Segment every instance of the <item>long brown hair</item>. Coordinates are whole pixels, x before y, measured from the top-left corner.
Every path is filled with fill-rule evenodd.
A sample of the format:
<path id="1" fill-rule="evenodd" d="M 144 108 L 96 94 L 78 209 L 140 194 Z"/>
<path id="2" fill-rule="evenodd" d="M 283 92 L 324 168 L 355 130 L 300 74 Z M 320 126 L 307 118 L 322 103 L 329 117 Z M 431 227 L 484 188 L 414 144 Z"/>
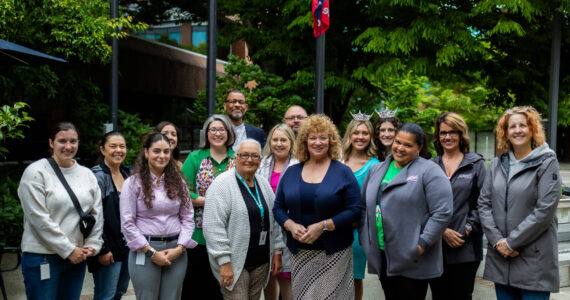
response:
<path id="1" fill-rule="evenodd" d="M 153 131 L 144 136 L 143 145 L 138 154 L 135 165 L 133 175 L 136 175 L 140 177 L 144 197 L 143 200 L 148 209 L 152 208 L 152 202 L 154 198 L 153 184 L 151 178 L 150 170 L 148 161 L 145 156 L 145 149 L 148 151 L 155 142 L 164 141 L 169 144 L 169 139 L 164 135 L 159 132 Z M 164 176 L 164 184 L 167 192 L 167 196 L 171 199 L 179 199 L 182 205 L 188 205 L 190 202 L 190 196 L 185 182 L 180 171 L 175 164 L 175 160 L 171 157 L 163 172 Z"/>

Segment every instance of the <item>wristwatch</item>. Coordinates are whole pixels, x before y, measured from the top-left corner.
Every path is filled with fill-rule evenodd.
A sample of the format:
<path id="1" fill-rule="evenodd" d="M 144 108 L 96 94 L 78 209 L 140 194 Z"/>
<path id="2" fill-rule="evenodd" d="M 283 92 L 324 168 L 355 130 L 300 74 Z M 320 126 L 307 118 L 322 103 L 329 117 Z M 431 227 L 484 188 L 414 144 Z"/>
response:
<path id="1" fill-rule="evenodd" d="M 152 258 L 154 255 L 156 251 L 154 249 L 150 248 L 145 252 L 145 255 L 150 258 Z"/>
<path id="2" fill-rule="evenodd" d="M 327 224 L 327 220 L 325 220 L 323 221 L 324 225 L 323 228 L 323 232 L 327 232 L 328 231 Z"/>

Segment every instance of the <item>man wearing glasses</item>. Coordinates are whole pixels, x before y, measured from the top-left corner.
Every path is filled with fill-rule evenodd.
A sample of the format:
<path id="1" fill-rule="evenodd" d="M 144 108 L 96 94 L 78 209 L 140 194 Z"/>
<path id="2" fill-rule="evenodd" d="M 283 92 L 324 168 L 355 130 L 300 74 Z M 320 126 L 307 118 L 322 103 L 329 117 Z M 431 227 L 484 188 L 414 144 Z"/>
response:
<path id="1" fill-rule="evenodd" d="M 293 105 L 287 110 L 283 119 L 283 123 L 289 126 L 294 132 L 296 136 L 302 124 L 306 121 L 307 117 L 307 113 L 303 107 L 297 105 Z"/>
<path id="2" fill-rule="evenodd" d="M 248 138 L 256 139 L 261 145 L 263 149 L 266 141 L 265 135 L 263 130 L 259 128 L 244 122 L 246 113 L 248 106 L 245 96 L 241 90 L 231 90 L 226 97 L 226 99 L 223 106 L 227 116 L 231 122 L 235 135 L 235 141 L 232 148 L 235 152 L 237 149 L 237 145 L 242 141 Z"/>

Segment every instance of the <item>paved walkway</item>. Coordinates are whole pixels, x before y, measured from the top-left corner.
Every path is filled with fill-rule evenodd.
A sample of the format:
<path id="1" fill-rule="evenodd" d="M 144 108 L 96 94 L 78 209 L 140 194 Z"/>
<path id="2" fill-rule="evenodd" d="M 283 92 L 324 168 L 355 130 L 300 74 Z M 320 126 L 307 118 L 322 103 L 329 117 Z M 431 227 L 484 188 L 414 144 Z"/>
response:
<path id="1" fill-rule="evenodd" d="M 25 300 L 26 298 L 21 269 L 19 268 L 15 271 L 3 273 L 4 280 L 9 300 Z M 377 276 L 368 274 L 364 280 L 364 300 L 383 300 L 384 296 Z M 475 283 L 474 300 L 491 300 L 496 299 L 492 282 L 477 278 Z M 85 278 L 83 287 L 81 300 L 89 300 L 93 298 L 93 283 L 91 274 L 87 272 Z M 570 299 L 570 287 L 561 289 L 561 293 L 552 294 L 551 300 L 565 300 Z M 15 262 L 15 255 L 11 254 L 6 254 L 3 258 L 1 269 L 10 268 Z M 126 300 L 135 300 L 134 292 L 131 284 L 127 293 L 123 298 Z M 426 299 L 432 299 L 429 291 Z"/>

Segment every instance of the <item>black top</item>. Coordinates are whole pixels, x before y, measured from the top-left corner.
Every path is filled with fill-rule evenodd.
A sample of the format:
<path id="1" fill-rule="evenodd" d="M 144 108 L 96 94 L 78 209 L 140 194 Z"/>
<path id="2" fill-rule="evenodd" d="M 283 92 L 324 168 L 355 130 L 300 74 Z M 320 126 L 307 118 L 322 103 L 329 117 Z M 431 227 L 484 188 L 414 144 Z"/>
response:
<path id="1" fill-rule="evenodd" d="M 102 237 L 103 241 L 103 245 L 98 255 L 104 255 L 112 251 L 114 261 L 125 261 L 129 250 L 127 246 L 121 230 L 119 205 L 120 199 L 120 193 L 113 182 L 111 172 L 108 166 L 103 162 L 95 166 L 91 169 L 94 173 L 101 190 L 103 214 L 104 220 Z M 94 272 L 98 270 L 101 266 L 98 262 L 97 257 L 90 257 L 87 262 L 89 271 Z M 121 165 L 120 168 L 121 175 L 126 179 L 132 170 L 128 167 Z"/>
<path id="2" fill-rule="evenodd" d="M 301 179 L 300 193 L 301 205 L 301 224 L 306 228 L 310 225 L 316 223 L 320 221 L 316 216 L 314 195 L 320 183 L 308 183 Z M 299 243 L 299 248 L 313 250 L 324 250 L 324 245 L 321 237 L 319 237 L 313 244 Z"/>
<path id="3" fill-rule="evenodd" d="M 268 214 L 272 213 L 269 209 L 262 192 L 259 189 L 259 185 L 256 181 L 264 211 L 263 225 L 262 223 L 261 214 L 259 208 L 250 194 L 250 192 L 254 195 L 257 196 L 255 189 L 255 187 L 250 187 L 249 193 L 244 184 L 237 178 L 239 187 L 248 211 L 250 227 L 250 237 L 248 250 L 244 267 L 247 270 L 251 270 L 264 264 L 269 262 L 269 241 L 270 235 L 269 226 L 269 218 Z M 262 231 L 266 231 L 266 241 L 264 245 L 259 245 L 260 236 Z"/>

